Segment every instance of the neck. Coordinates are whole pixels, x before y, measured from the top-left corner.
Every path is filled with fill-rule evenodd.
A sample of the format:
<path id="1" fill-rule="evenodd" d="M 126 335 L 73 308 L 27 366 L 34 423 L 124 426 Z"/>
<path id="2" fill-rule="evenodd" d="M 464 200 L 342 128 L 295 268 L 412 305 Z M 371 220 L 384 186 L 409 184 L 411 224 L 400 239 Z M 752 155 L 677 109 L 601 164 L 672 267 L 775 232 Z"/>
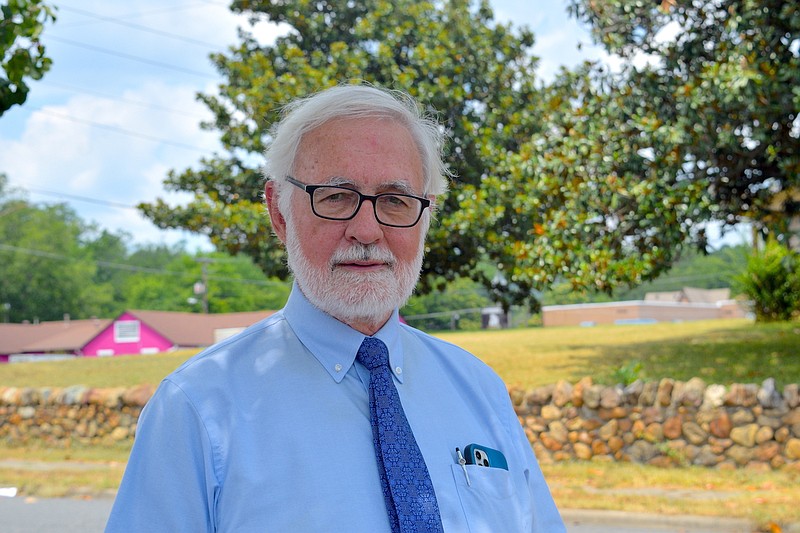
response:
<path id="1" fill-rule="evenodd" d="M 344 320 L 337 317 L 333 317 L 367 336 L 372 336 L 378 331 L 387 323 L 391 316 L 391 313 L 380 319 L 376 319 L 371 317 Z"/>

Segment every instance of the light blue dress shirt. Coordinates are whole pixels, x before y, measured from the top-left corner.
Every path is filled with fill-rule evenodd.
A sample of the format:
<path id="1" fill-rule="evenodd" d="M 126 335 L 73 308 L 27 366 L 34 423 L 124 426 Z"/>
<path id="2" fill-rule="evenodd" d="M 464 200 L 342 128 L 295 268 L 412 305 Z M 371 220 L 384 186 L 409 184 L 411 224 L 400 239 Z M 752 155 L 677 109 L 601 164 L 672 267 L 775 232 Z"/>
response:
<path id="1" fill-rule="evenodd" d="M 368 401 L 369 372 L 354 360 L 364 335 L 317 309 L 294 287 L 285 309 L 193 357 L 165 379 L 141 415 L 132 452 L 105 532 L 237 532 L 353 532 L 378 533 L 390 531 L 373 448 Z M 390 360 L 402 404 L 430 472 L 446 532 L 520 532 L 555 533 L 566 531 L 500 378 L 483 363 L 466 351 L 400 323 L 396 313 L 376 335 L 389 347 Z M 508 470 L 467 464 L 469 482 L 454 450 L 475 443 L 502 451 L 508 461 Z"/>

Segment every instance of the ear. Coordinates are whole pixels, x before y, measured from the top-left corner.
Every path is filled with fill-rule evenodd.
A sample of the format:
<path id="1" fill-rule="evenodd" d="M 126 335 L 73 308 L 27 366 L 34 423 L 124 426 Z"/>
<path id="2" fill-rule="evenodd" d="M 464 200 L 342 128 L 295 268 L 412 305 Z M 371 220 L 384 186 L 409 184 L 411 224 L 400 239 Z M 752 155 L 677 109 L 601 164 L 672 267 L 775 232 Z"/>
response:
<path id="1" fill-rule="evenodd" d="M 272 227 L 274 232 L 281 242 L 285 243 L 286 231 L 286 221 L 278 206 L 278 194 L 277 187 L 274 181 L 268 180 L 265 185 L 265 198 Z"/>
<path id="2" fill-rule="evenodd" d="M 429 209 L 431 213 L 432 216 L 435 215 L 438 209 L 438 205 L 436 201 L 438 196 L 434 195 L 430 195 L 430 194 L 425 197 L 430 201 L 430 205 Z"/>

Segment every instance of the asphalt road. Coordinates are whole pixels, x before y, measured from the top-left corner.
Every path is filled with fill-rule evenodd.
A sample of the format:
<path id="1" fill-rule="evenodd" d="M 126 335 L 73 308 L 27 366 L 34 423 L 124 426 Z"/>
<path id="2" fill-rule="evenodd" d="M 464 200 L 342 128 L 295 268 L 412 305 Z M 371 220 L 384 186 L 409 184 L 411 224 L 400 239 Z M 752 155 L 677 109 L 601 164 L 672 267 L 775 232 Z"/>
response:
<path id="1" fill-rule="evenodd" d="M 0 498 L 0 529 L 4 533 L 99 533 L 103 531 L 113 500 L 105 498 L 81 500 L 75 499 L 39 499 L 19 497 L 12 498 Z"/>
<path id="2" fill-rule="evenodd" d="M 19 497 L 9 498 L 0 497 L 0 530 L 5 533 L 102 533 L 113 500 L 108 498 L 86 499 L 39 499 Z M 692 517 L 667 518 L 627 513 L 601 513 L 582 511 L 564 511 L 564 515 L 568 533 L 748 533 L 752 530 L 742 522 Z"/>

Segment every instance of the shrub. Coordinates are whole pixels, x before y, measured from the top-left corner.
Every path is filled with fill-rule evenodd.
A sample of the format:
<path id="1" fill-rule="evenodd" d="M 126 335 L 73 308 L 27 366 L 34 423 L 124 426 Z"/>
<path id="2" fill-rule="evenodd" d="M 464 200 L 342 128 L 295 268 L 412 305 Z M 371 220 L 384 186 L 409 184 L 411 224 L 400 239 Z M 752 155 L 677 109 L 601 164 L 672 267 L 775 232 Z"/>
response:
<path id="1" fill-rule="evenodd" d="M 742 292 L 752 300 L 754 313 L 758 322 L 788 321 L 800 313 L 800 255 L 774 240 L 769 240 L 763 250 L 754 252 L 748 260 L 746 271 L 736 279 Z"/>

